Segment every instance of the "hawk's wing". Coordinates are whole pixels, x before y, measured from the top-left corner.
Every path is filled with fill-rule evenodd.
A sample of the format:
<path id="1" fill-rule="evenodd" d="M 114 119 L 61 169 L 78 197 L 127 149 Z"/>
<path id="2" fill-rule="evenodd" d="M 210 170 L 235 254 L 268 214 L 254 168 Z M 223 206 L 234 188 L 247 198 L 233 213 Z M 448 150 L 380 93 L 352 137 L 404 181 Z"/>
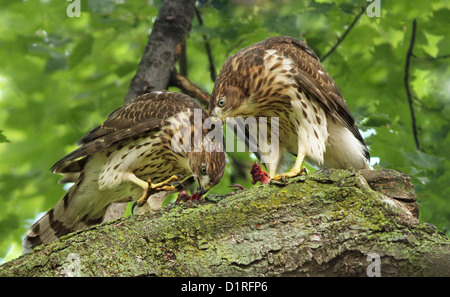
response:
<path id="1" fill-rule="evenodd" d="M 51 172 L 56 173 L 62 173 L 79 172 L 83 167 L 86 162 L 86 157 L 104 150 L 120 142 L 125 141 L 131 138 L 156 131 L 165 124 L 166 119 L 180 112 L 188 109 L 201 108 L 201 106 L 197 104 L 187 96 L 181 93 L 167 92 L 162 91 L 145 94 L 126 104 L 120 107 L 111 113 L 103 124 L 97 127 L 92 130 L 78 141 L 80 147 L 60 160 L 51 168 Z"/>
<path id="2" fill-rule="evenodd" d="M 346 126 L 361 143 L 365 145 L 364 141 L 356 125 L 355 120 L 348 107 L 345 100 L 336 84 L 321 64 L 319 59 L 313 51 L 303 43 L 293 38 L 285 36 L 270 38 L 264 42 L 265 49 L 274 49 L 279 51 L 292 60 L 297 66 L 298 73 L 294 76 L 301 89 L 318 100 L 321 105 L 325 110 L 329 114 L 336 120 Z M 368 160 L 369 154 L 367 150 L 366 156 Z"/>

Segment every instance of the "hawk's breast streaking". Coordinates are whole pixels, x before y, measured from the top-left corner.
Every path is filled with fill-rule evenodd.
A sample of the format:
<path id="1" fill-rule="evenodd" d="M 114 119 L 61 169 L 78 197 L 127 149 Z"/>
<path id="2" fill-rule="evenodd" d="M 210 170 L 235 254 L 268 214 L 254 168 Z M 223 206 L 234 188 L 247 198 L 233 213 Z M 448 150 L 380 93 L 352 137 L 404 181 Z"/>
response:
<path id="1" fill-rule="evenodd" d="M 225 62 L 215 83 L 209 109 L 213 115 L 220 117 L 224 120 L 228 117 L 265 117 L 269 118 L 275 117 L 279 119 L 279 152 L 266 164 L 271 177 L 280 178 L 275 174 L 281 173 L 279 167 L 289 152 L 297 156 L 295 164 L 289 172 L 283 174 L 288 177 L 299 174 L 304 159 L 320 167 L 361 169 L 368 168 L 367 162 L 369 153 L 352 115 L 338 87 L 323 67 L 314 52 L 303 43 L 293 38 L 280 36 L 270 38 L 240 50 Z"/>
<path id="2" fill-rule="evenodd" d="M 113 111 L 104 123 L 91 131 L 78 142 L 80 147 L 57 162 L 50 170 L 54 173 L 64 174 L 63 182 L 74 182 L 74 184 L 57 204 L 45 215 L 29 229 L 23 242 L 24 252 L 31 250 L 34 246 L 44 243 L 48 243 L 66 234 L 101 222 L 107 208 L 111 203 L 137 200 L 143 202 L 152 194 L 159 198 L 161 193 L 181 190 L 196 181 L 199 191 L 208 190 L 219 182 L 225 170 L 225 156 L 223 151 L 214 150 L 194 152 L 195 140 L 208 141 L 204 137 L 209 131 L 202 126 L 198 127 L 194 126 L 194 114 L 200 114 L 202 122 L 209 116 L 191 97 L 180 93 L 164 91 L 145 94 Z M 174 151 L 171 142 L 173 138 L 185 124 L 190 126 L 189 133 L 191 149 Z M 201 134 L 199 139 L 194 137 L 194 131 Z M 160 207 L 162 199 L 153 203 Z"/>

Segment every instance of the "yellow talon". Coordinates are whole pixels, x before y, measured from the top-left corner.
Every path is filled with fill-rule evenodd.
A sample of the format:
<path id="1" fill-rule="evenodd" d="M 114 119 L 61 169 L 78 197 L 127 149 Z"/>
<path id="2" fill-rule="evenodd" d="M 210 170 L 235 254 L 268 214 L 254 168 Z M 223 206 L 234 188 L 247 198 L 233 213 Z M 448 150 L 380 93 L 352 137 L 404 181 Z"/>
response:
<path id="1" fill-rule="evenodd" d="M 175 181 L 179 180 L 177 176 L 173 175 L 168 179 L 159 183 L 155 184 L 152 184 L 150 179 L 148 180 L 147 181 L 147 185 L 142 196 L 137 200 L 137 205 L 140 207 L 146 203 L 148 199 L 151 195 L 161 191 L 170 191 L 175 190 L 175 187 L 169 184 L 174 181 Z"/>
<path id="2" fill-rule="evenodd" d="M 151 180 L 148 180 L 148 182 L 150 186 L 150 188 L 158 190 L 158 188 L 162 188 L 166 186 L 172 182 L 178 180 L 178 177 L 174 175 L 168 179 L 159 183 L 155 184 L 151 184 Z M 169 186 L 171 186 L 170 184 Z"/>
<path id="3" fill-rule="evenodd" d="M 272 179 L 277 181 L 282 180 L 284 180 L 288 178 L 291 178 L 302 175 L 304 172 L 306 175 L 307 171 L 306 168 L 302 166 L 299 171 L 295 170 L 291 169 L 291 170 L 285 173 L 282 173 L 274 176 Z"/>
<path id="4" fill-rule="evenodd" d="M 158 191 L 170 191 L 175 190 L 175 187 L 171 185 L 169 186 L 165 185 L 167 186 L 160 187 L 155 189 Z"/>

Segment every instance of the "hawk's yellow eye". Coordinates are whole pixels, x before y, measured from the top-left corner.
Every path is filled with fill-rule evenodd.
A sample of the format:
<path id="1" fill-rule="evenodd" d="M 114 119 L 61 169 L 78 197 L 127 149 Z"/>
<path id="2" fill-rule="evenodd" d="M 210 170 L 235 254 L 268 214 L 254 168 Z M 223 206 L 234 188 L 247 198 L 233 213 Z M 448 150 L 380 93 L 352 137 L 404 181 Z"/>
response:
<path id="1" fill-rule="evenodd" d="M 207 173 L 207 169 L 206 165 L 202 165 L 200 169 L 200 171 L 202 175 L 206 175 Z"/>
<path id="2" fill-rule="evenodd" d="M 224 107 L 225 106 L 225 102 L 226 102 L 224 98 L 220 98 L 217 103 L 218 106 L 220 107 Z"/>

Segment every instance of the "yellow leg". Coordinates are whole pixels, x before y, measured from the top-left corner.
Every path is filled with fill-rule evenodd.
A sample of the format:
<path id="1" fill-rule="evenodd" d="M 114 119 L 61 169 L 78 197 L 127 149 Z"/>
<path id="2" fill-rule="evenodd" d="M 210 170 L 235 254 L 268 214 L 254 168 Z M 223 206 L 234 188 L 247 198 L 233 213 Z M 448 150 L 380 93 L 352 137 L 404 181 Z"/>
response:
<path id="1" fill-rule="evenodd" d="M 153 184 L 152 185 L 151 180 L 145 181 L 142 180 L 137 177 L 133 174 L 129 174 L 129 180 L 144 189 L 144 192 L 142 196 L 137 200 L 137 204 L 139 207 L 145 204 L 147 201 L 150 195 L 162 191 L 170 191 L 175 190 L 174 186 L 170 185 L 171 182 L 179 180 L 178 179 L 178 177 L 174 175 L 172 176 L 168 179 L 159 183 Z"/>
<path id="2" fill-rule="evenodd" d="M 179 180 L 178 179 L 178 177 L 174 175 L 168 179 L 159 183 L 155 184 L 151 184 L 149 179 L 148 182 L 153 190 L 154 189 L 155 189 L 159 191 L 161 190 L 165 190 L 171 188 L 173 191 L 174 187 L 170 185 L 168 186 L 171 182 Z"/>
<path id="3" fill-rule="evenodd" d="M 285 178 L 290 178 L 301 175 L 302 173 L 306 172 L 306 168 L 302 166 L 301 166 L 305 155 L 303 154 L 298 154 L 294 165 L 288 172 L 279 174 L 274 176 L 272 179 L 276 180 L 287 179 Z"/>

